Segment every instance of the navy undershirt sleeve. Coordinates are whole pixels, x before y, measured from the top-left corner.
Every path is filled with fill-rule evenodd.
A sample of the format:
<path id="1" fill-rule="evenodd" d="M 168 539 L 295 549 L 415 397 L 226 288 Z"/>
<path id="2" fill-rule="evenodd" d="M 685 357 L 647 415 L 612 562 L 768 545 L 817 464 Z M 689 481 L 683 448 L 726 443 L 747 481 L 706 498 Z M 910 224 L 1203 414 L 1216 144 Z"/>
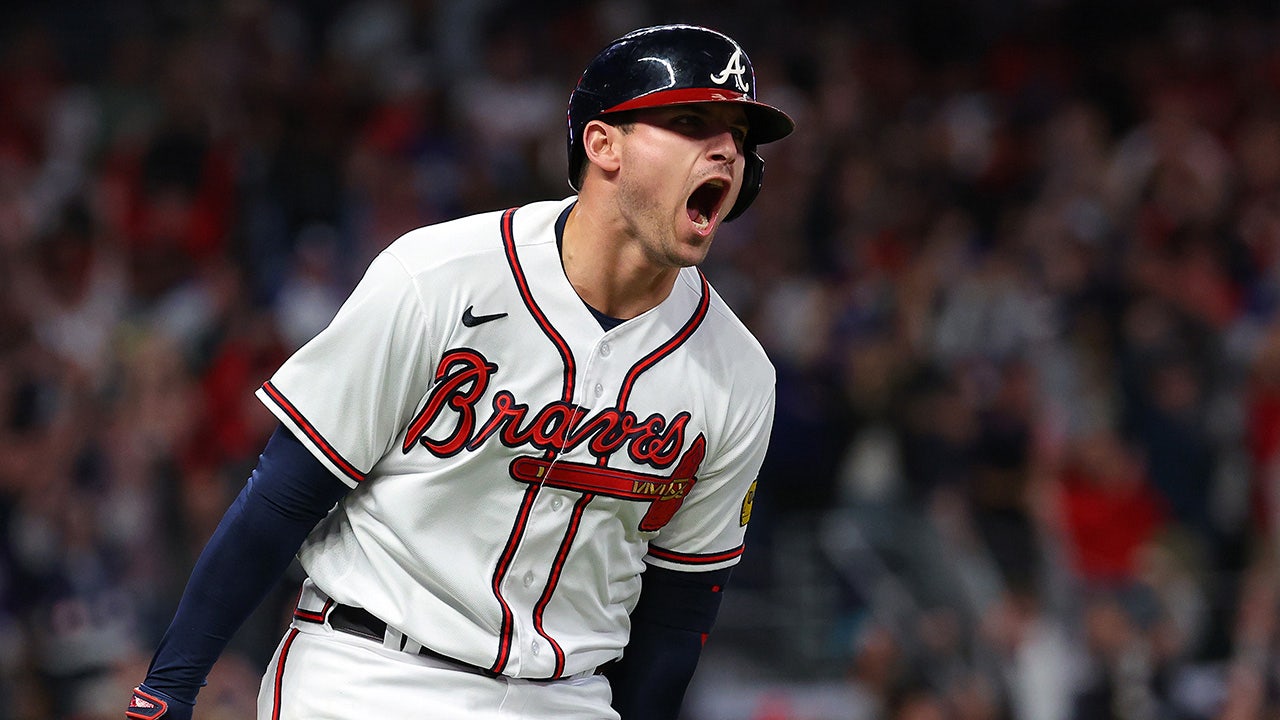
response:
<path id="1" fill-rule="evenodd" d="M 193 703 L 213 665 L 237 631 L 287 569 L 307 535 L 349 489 L 321 463 L 286 429 L 280 426 L 268 441 L 245 487 L 227 511 L 197 561 L 171 623 L 154 654 L 145 684 L 185 703 Z"/>
<path id="2" fill-rule="evenodd" d="M 632 623 L 631 634 L 622 659 L 604 669 L 612 688 L 612 704 L 623 720 L 675 720 L 679 714 L 686 690 L 696 668 L 704 641 L 714 625 L 725 586 L 731 573 L 730 569 L 706 572 L 679 572 L 650 566 L 644 573 L 640 598 L 631 616 Z"/>

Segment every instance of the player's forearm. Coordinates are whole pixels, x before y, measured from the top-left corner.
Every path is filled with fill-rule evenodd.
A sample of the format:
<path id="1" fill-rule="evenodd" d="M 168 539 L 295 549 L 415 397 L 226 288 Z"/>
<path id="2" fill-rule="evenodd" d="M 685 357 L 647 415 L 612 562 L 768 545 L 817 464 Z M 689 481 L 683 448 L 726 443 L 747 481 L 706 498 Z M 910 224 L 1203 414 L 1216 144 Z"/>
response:
<path id="1" fill-rule="evenodd" d="M 697 666 L 703 644 L 717 616 L 724 586 L 730 574 L 729 570 L 700 573 L 684 573 L 649 567 L 645 574 L 640 600 L 632 614 L 631 635 L 622 660 L 606 669 L 613 693 L 612 704 L 623 720 L 674 720 L 678 717 L 685 693 Z"/>
<path id="2" fill-rule="evenodd" d="M 606 670 L 613 694 L 612 705 L 624 720 L 674 720 L 678 717 L 685 693 L 695 671 L 701 651 L 703 637 L 701 633 L 642 622 L 633 623 L 631 640 L 627 647 L 624 658 Z"/>
<path id="3" fill-rule="evenodd" d="M 224 516 L 196 564 L 173 619 L 155 652 L 145 685 L 190 704 L 228 642 L 285 571 L 308 533 L 347 489 L 305 451 L 291 435 L 281 430 L 270 440 L 250 480 Z"/>
<path id="4" fill-rule="evenodd" d="M 210 669 L 232 637 L 287 567 L 309 528 L 265 528 L 259 504 L 253 501 L 251 488 L 247 486 L 225 517 L 198 560 L 170 626 L 159 644 L 146 679 L 147 686 L 192 704 Z"/>

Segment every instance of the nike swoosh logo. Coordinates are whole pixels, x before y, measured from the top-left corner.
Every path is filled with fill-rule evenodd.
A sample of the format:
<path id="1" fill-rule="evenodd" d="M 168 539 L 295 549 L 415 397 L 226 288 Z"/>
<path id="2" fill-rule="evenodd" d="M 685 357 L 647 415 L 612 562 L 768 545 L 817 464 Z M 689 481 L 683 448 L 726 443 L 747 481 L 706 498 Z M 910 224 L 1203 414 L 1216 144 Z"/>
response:
<path id="1" fill-rule="evenodd" d="M 495 320 L 506 317 L 507 312 L 483 315 L 473 315 L 473 306 L 468 306 L 464 312 L 462 318 L 462 322 L 464 326 L 473 327 Z"/>

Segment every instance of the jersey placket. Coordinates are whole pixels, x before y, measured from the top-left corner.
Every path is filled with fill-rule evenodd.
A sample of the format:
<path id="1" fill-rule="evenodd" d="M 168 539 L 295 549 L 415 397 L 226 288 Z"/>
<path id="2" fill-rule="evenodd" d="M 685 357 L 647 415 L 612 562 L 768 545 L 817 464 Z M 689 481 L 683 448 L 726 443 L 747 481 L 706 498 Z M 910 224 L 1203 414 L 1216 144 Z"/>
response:
<path id="1" fill-rule="evenodd" d="M 530 513 L 502 586 L 502 594 L 509 604 L 522 610 L 514 617 L 512 644 L 520 649 L 518 654 L 513 653 L 508 669 L 514 664 L 524 677 L 558 677 L 563 673 L 565 658 L 560 645 L 543 624 L 546 608 L 552 601 L 564 567 L 580 529 L 583 516 L 595 496 L 591 493 L 545 487 L 545 481 L 538 488 Z M 575 390 L 573 401 L 576 409 L 586 414 L 599 407 L 617 381 L 607 378 L 607 359 L 613 352 L 612 342 L 602 338 L 593 347 L 574 384 Z M 568 459 L 558 454 L 549 460 L 552 468 L 559 459 Z"/>

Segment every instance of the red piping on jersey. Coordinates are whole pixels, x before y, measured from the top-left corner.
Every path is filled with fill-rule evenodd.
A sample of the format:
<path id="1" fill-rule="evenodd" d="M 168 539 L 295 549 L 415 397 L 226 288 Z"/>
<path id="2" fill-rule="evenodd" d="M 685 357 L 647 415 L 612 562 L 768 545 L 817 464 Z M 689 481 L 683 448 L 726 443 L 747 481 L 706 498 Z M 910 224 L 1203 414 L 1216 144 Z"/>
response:
<path id="1" fill-rule="evenodd" d="M 701 295 L 699 303 L 693 314 L 685 324 L 672 338 L 636 363 L 629 371 L 621 387 L 616 405 L 619 411 L 625 410 L 630 396 L 638 377 L 683 344 L 703 322 L 707 314 L 710 303 L 709 283 L 702 273 L 698 270 L 701 283 Z M 596 462 L 603 467 L 608 461 L 608 456 L 600 456 Z"/>
<path id="2" fill-rule="evenodd" d="M 710 305 L 710 295 L 708 282 L 704 275 L 699 271 L 701 283 L 701 297 L 697 308 L 687 322 L 672 338 L 635 364 L 628 373 L 622 385 L 616 406 L 620 411 L 625 409 L 637 378 L 688 340 L 705 319 Z M 602 465 L 606 458 L 600 458 Z"/>
<path id="3" fill-rule="evenodd" d="M 281 712 L 283 675 L 287 657 L 292 644 L 300 632 L 296 629 L 291 629 L 280 651 L 273 683 L 273 701 L 272 720 L 279 720 Z"/>
<path id="4" fill-rule="evenodd" d="M 565 371 L 562 398 L 564 402 L 571 403 L 573 398 L 576 364 L 569 346 L 562 336 L 551 324 L 534 299 L 525 274 L 520 264 L 516 249 L 513 228 L 513 218 L 516 208 L 511 208 L 504 212 L 501 219 L 501 230 L 506 256 L 523 302 L 542 330 L 556 347 L 563 360 Z"/>
<path id="5" fill-rule="evenodd" d="M 656 558 L 676 563 L 691 565 L 709 565 L 734 559 L 742 555 L 745 547 L 741 545 L 731 550 L 717 553 L 689 554 L 675 552 L 650 545 L 648 554 Z"/>
<path id="6" fill-rule="evenodd" d="M 563 337 L 552 325 L 533 297 L 526 274 L 521 266 L 516 248 L 513 226 L 513 218 L 517 208 L 510 208 L 501 215 L 500 227 L 505 254 L 522 301 L 543 332 L 557 349 L 564 363 L 562 398 L 566 404 L 572 403 L 576 365 L 571 349 Z M 512 611 L 501 594 L 501 586 L 524 531 L 535 498 L 539 489 L 539 485 L 530 485 L 526 491 L 518 519 L 509 537 L 493 578 L 492 589 L 495 597 L 501 605 L 503 617 L 498 655 L 491 669 L 495 674 L 501 673 L 510 659 L 513 623 Z M 557 667 L 563 666 L 563 651 L 551 640 L 557 654 Z M 555 457 L 555 451 L 549 448 L 544 455 L 548 459 Z M 540 617 L 535 617 L 535 623 L 540 623 Z"/>
<path id="7" fill-rule="evenodd" d="M 551 644 L 555 657 L 555 667 L 550 679 L 558 679 L 564 671 L 565 657 L 563 649 L 543 628 L 543 614 L 552 597 L 560 579 L 568 555 L 581 525 L 581 520 L 586 508 L 594 498 L 594 494 L 584 493 L 576 503 L 567 529 L 550 572 L 548 581 L 540 598 L 534 609 L 533 616 L 534 626 L 537 632 Z"/>
<path id="8" fill-rule="evenodd" d="M 337 468 L 357 483 L 364 481 L 365 475 L 339 454 L 332 446 L 301 413 L 269 380 L 261 386 L 264 391 L 272 401 L 284 411 L 306 435 Z"/>
<path id="9" fill-rule="evenodd" d="M 535 499 L 540 488 L 536 485 L 530 485 L 524 495 L 519 513 L 499 561 L 492 582 L 492 590 L 502 609 L 502 625 L 499 640 L 499 647 L 496 659 L 490 670 L 494 674 L 500 674 L 510 659 L 512 639 L 513 613 L 501 593 L 501 586 L 515 553 L 519 539 L 523 534 Z"/>

